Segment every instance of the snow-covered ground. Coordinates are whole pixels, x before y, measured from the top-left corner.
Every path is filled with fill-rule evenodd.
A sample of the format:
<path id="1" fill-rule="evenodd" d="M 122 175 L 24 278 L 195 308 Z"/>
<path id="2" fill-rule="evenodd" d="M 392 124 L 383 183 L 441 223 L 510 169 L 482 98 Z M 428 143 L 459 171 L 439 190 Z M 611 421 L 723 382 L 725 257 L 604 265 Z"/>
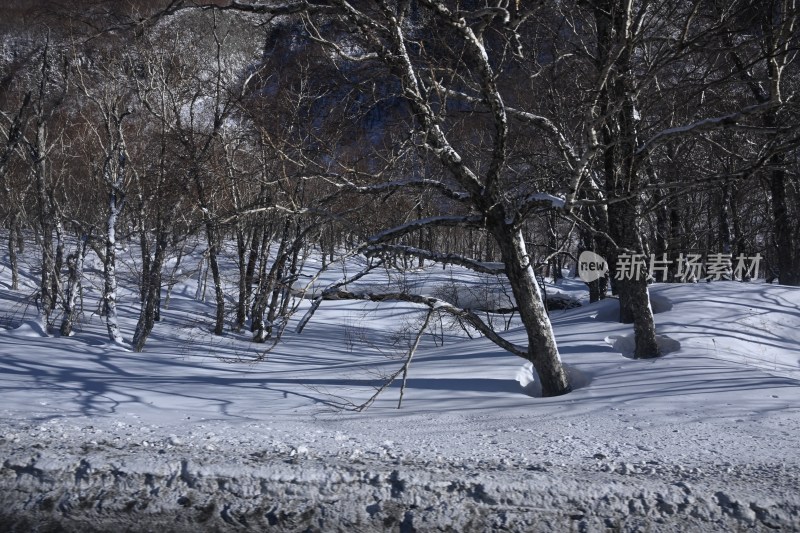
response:
<path id="1" fill-rule="evenodd" d="M 559 346 L 577 389 L 563 398 L 539 399 L 529 367 L 484 339 L 469 339 L 459 327 L 443 319 L 424 340 L 412 363 L 401 409 L 396 409 L 401 385 L 396 383 L 363 412 L 341 409 L 368 399 L 383 376 L 402 365 L 403 347 L 425 314 L 409 304 L 326 301 L 301 336 L 291 331 L 263 361 L 254 362 L 263 346 L 250 343 L 247 335 L 211 336 L 211 304 L 196 301 L 196 276 L 180 278 L 143 354 L 109 343 L 96 308 L 95 276 L 87 280 L 86 311 L 74 337 L 45 336 L 26 300 L 35 283 L 34 268 L 26 268 L 24 291 L 11 292 L 6 262 L 0 268 L 0 531 L 607 531 L 800 530 L 800 289 L 754 283 L 723 282 L 651 287 L 658 328 L 667 356 L 654 360 L 629 359 L 632 328 L 615 322 L 615 300 L 551 313 Z M 502 295 L 484 278 L 438 267 L 402 280 L 424 292 L 457 290 L 466 300 Z M 129 339 L 136 319 L 135 294 L 121 293 L 122 330 Z M 559 289 L 582 297 L 582 286 L 567 279 Z M 513 323 L 507 337 L 523 344 L 524 334 Z M 378 273 L 370 283 L 385 283 Z"/>

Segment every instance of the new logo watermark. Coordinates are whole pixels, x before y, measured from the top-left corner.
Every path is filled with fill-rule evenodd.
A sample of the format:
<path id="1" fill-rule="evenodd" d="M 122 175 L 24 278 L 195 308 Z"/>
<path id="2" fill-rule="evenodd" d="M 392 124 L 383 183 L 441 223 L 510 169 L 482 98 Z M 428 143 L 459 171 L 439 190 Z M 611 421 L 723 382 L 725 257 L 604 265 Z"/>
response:
<path id="1" fill-rule="evenodd" d="M 590 251 L 585 251 L 580 254 L 578 261 L 578 274 L 581 280 L 587 283 L 593 282 L 604 276 L 609 271 L 608 264 L 602 256 Z"/>

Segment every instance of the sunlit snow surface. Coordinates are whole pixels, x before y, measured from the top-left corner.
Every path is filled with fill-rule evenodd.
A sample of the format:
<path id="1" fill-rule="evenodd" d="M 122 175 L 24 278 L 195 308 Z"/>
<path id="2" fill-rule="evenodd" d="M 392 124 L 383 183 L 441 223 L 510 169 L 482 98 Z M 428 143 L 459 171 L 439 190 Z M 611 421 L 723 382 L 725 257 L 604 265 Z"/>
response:
<path id="1" fill-rule="evenodd" d="M 366 401 L 385 375 L 396 369 L 425 312 L 409 304 L 326 301 L 300 336 L 289 327 L 282 343 L 256 362 L 265 346 L 250 343 L 247 333 L 212 336 L 212 305 L 196 301 L 195 264 L 186 264 L 143 354 L 109 343 L 97 306 L 98 274 L 87 272 L 84 316 L 72 338 L 48 337 L 36 319 L 35 306 L 26 301 L 35 283 L 29 256 L 22 291 L 10 292 L 7 262 L 0 266 L 0 453 L 0 519 L 22 530 L 56 524 L 73 531 L 167 527 L 176 531 L 265 529 L 366 531 L 451 529 L 462 531 L 507 530 L 699 530 L 800 528 L 798 483 L 800 415 L 800 289 L 754 283 L 722 282 L 651 287 L 663 358 L 632 360 L 632 326 L 617 323 L 614 299 L 551 315 L 560 350 L 576 390 L 565 397 L 542 399 L 529 365 L 483 339 L 472 339 L 446 317 L 426 336 L 412 363 L 401 409 L 397 409 L 399 381 L 363 413 L 345 409 Z M 426 294 L 457 294 L 466 307 L 489 301 L 500 308 L 507 298 L 490 278 L 439 267 L 401 277 L 378 272 L 353 289 L 377 291 L 395 284 Z M 130 340 L 137 312 L 134 286 L 121 274 L 120 310 L 123 335 Z M 555 290 L 586 298 L 582 285 L 567 279 Z M 516 321 L 505 335 L 520 345 L 526 340 Z M 325 274 L 319 288 L 342 277 L 342 266 Z M 304 302 L 293 320 L 298 321 L 310 303 Z M 230 264 L 228 284 L 236 286 Z"/>

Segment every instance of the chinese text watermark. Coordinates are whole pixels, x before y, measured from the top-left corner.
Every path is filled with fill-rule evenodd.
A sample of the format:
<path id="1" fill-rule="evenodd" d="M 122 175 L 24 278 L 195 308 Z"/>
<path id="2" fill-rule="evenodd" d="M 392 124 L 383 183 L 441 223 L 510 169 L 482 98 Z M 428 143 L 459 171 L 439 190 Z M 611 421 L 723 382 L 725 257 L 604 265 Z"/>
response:
<path id="1" fill-rule="evenodd" d="M 645 279 L 645 275 L 652 279 L 657 279 L 656 274 L 660 273 L 662 281 L 667 279 L 671 269 L 674 274 L 674 279 L 681 281 L 748 279 L 754 279 L 758 277 L 762 256 L 757 252 L 753 257 L 740 254 L 734 258 L 731 254 L 718 253 L 710 254 L 680 253 L 678 257 L 672 260 L 664 253 L 660 258 L 655 255 L 648 257 L 644 254 L 618 254 L 614 277 L 618 280 Z M 609 270 L 608 264 L 602 256 L 589 251 L 585 251 L 579 256 L 577 272 L 581 280 L 590 283 L 604 276 Z"/>

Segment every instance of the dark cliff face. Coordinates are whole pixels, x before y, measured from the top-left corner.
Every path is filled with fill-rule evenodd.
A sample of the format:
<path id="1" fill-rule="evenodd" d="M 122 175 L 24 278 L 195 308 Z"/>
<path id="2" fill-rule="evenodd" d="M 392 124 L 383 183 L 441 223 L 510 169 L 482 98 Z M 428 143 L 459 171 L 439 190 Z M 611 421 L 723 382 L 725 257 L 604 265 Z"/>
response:
<path id="1" fill-rule="evenodd" d="M 335 126 L 340 135 L 342 145 L 380 147 L 392 142 L 393 134 L 406 136 L 413 127 L 414 115 L 402 92 L 398 74 L 380 59 L 354 61 L 340 55 L 331 47 L 320 44 L 303 21 L 297 18 L 277 18 L 266 26 L 262 59 L 243 72 L 243 78 L 254 76 L 247 91 L 247 105 L 270 110 L 264 121 L 270 121 L 285 112 L 287 99 L 296 102 L 294 118 L 300 122 L 299 127 L 309 132 Z M 453 72 L 447 79 L 448 88 L 469 92 L 470 66 L 461 63 L 463 42 L 431 18 L 430 13 L 412 2 L 404 31 L 406 35 L 406 47 L 412 61 L 426 76 L 432 72 Z M 334 16 L 318 16 L 313 20 L 314 30 L 349 54 L 356 56 L 376 51 Z M 431 88 L 429 81 L 424 80 L 430 105 L 445 120 L 475 111 L 475 104 L 462 99 L 449 97 Z M 505 46 L 501 35 L 489 32 L 485 37 L 488 48 Z M 511 68 L 508 64 L 497 64 L 498 69 Z M 500 53 L 490 53 L 491 57 L 507 57 Z"/>
<path id="2" fill-rule="evenodd" d="M 298 129 L 295 135 L 320 140 L 324 137 L 337 136 L 340 150 L 347 150 L 348 146 L 379 145 L 386 142 L 392 128 L 399 124 L 407 123 L 410 117 L 407 105 L 399 96 L 400 84 L 382 63 L 373 60 L 363 61 L 350 61 L 340 56 L 331 48 L 322 45 L 311 37 L 300 20 L 284 20 L 271 25 L 265 36 L 262 59 L 248 68 L 243 77 L 255 77 L 248 85 L 245 106 L 262 111 L 254 116 L 262 125 L 273 124 L 282 117 L 284 121 L 291 120 Z M 325 36 L 355 54 L 362 52 L 356 43 L 331 21 L 320 20 L 317 26 Z"/>

